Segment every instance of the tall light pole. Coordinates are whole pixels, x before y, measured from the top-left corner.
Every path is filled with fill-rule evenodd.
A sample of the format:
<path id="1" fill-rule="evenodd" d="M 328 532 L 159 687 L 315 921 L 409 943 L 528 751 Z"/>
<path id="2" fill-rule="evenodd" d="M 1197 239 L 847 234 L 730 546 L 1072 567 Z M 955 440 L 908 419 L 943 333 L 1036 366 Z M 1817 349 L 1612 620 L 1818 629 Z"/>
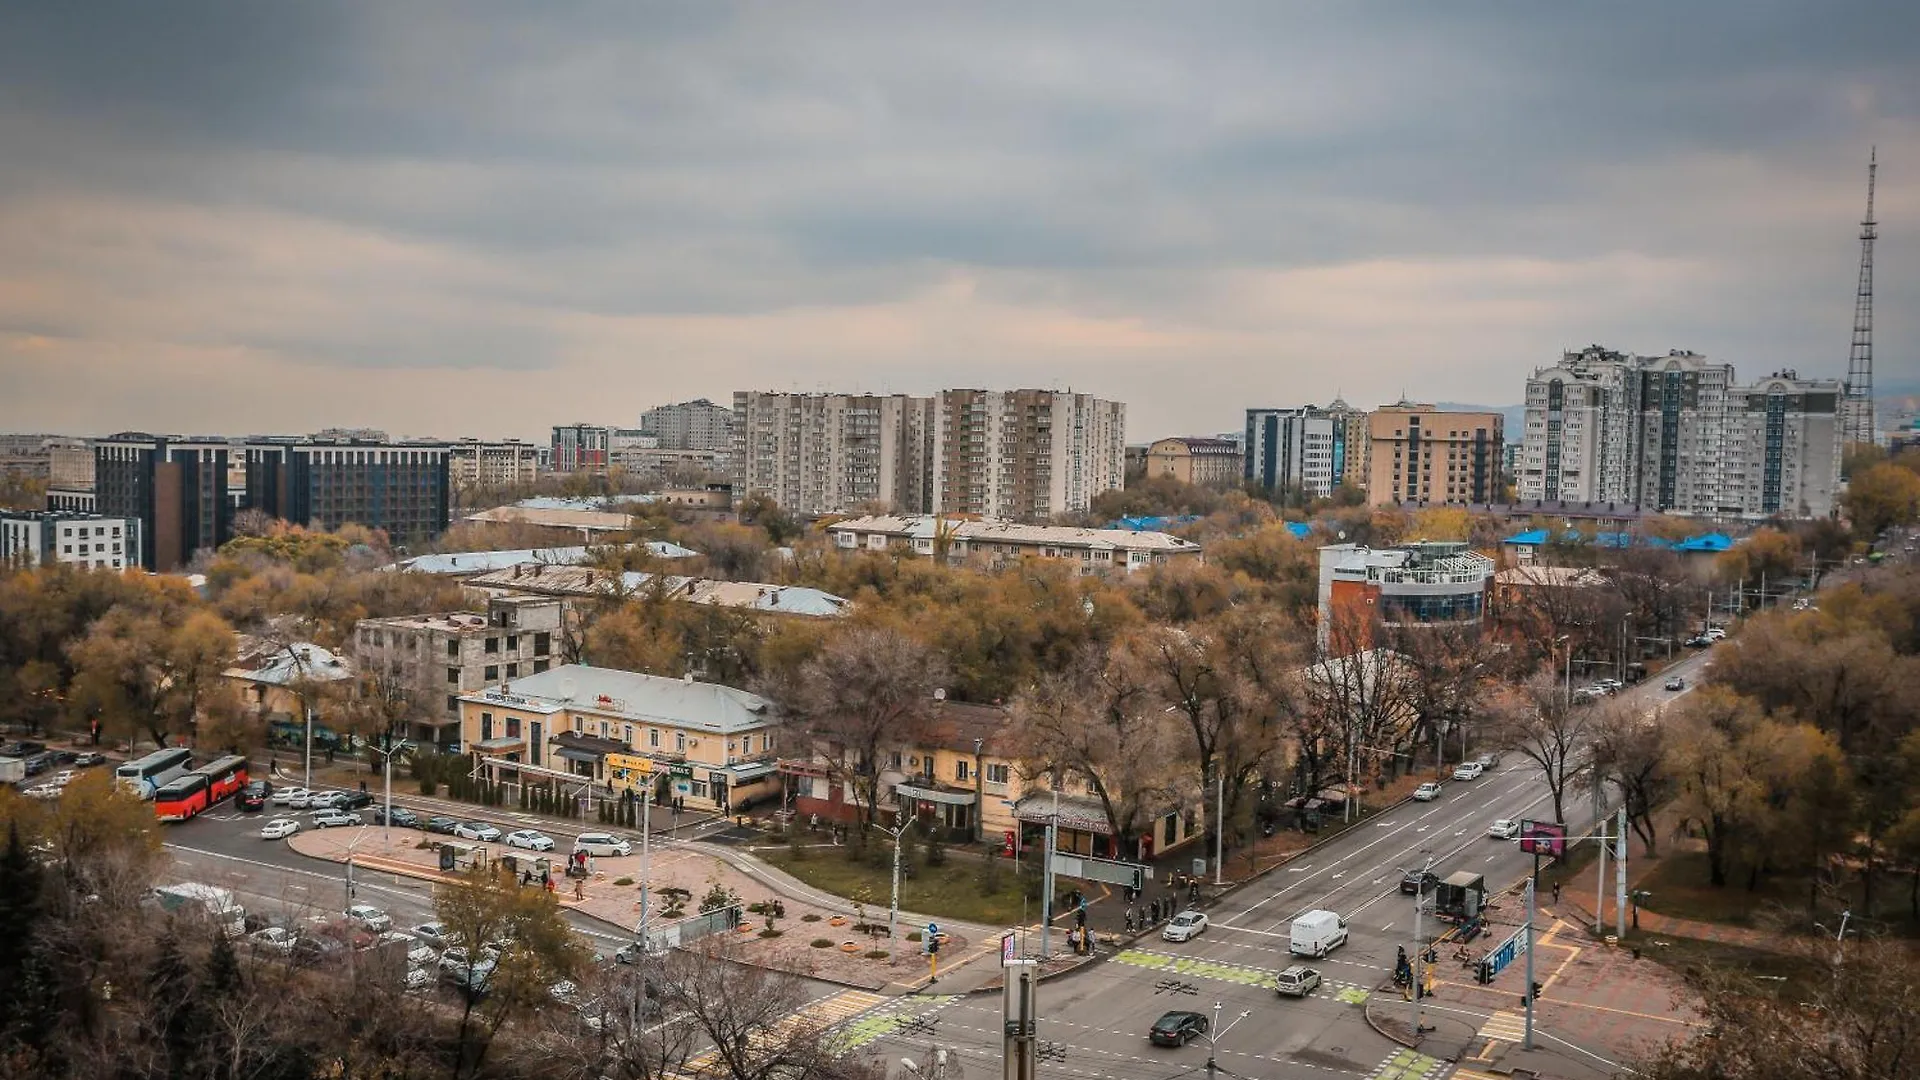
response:
<path id="1" fill-rule="evenodd" d="M 1220 1001 L 1216 1001 L 1213 1007 L 1213 1020 L 1208 1029 L 1208 1059 L 1205 1066 L 1210 1079 L 1218 1069 L 1216 1059 L 1217 1039 L 1250 1015 L 1250 1011 L 1244 1011 L 1223 1029 L 1219 1026 L 1219 1018 L 1223 1005 Z"/>
<path id="2" fill-rule="evenodd" d="M 892 878 L 888 938 L 890 952 L 897 953 L 897 923 L 899 908 L 899 889 L 901 866 L 901 839 L 912 823 L 910 819 L 897 822 L 893 829 L 882 828 L 878 823 L 870 823 L 872 828 L 892 838 L 894 846 L 892 868 Z"/>
<path id="3" fill-rule="evenodd" d="M 394 743 L 390 727 L 381 740 L 386 744 L 384 749 L 370 746 L 373 752 L 381 754 L 383 758 L 384 785 L 382 826 L 383 830 L 383 844 L 390 844 L 390 831 L 393 806 L 392 801 L 392 773 L 393 759 L 396 754 L 408 748 L 411 744 L 404 740 Z"/>
<path id="4" fill-rule="evenodd" d="M 1425 882 L 1434 861 L 1431 853 L 1423 850 L 1424 860 L 1417 872 L 1414 905 L 1413 949 L 1409 959 L 1409 987 L 1412 1006 L 1412 1037 L 1416 1044 L 1424 1030 L 1422 985 L 1420 975 L 1426 949 L 1423 933 L 1422 919 L 1425 895 Z"/>
<path id="5" fill-rule="evenodd" d="M 1059 797 L 1058 784 L 1060 779 L 1057 775 L 1054 779 L 1053 809 L 1046 828 L 1043 855 L 1043 915 L 1041 949 L 1041 960 L 1050 959 L 1050 938 L 1054 898 L 1053 859 L 1057 844 L 1057 827 L 1059 815 Z"/>
<path id="6" fill-rule="evenodd" d="M 640 892 L 640 916 L 636 932 L 643 954 L 647 951 L 646 936 L 650 910 L 650 818 L 655 779 L 650 770 L 647 782 L 642 785 L 641 807 L 642 843 L 642 858 Z"/>
<path id="7" fill-rule="evenodd" d="M 1224 831 L 1226 822 L 1224 816 L 1224 772 L 1216 763 L 1216 830 L 1215 877 L 1214 885 L 1224 886 Z"/>
<path id="8" fill-rule="evenodd" d="M 984 842 L 986 838 L 984 830 L 984 801 L 983 758 L 984 738 L 975 738 L 973 741 L 975 757 L 974 766 L 975 793 L 974 820 L 974 832 L 976 840 Z"/>

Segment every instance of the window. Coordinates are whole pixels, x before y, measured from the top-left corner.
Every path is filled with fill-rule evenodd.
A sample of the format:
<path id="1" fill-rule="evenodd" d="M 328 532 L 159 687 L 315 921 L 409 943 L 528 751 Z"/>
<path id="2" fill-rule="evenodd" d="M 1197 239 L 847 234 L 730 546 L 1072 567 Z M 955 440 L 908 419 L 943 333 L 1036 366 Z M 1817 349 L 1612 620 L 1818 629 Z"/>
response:
<path id="1" fill-rule="evenodd" d="M 970 779 L 969 770 L 969 763 L 963 759 L 956 761 L 955 769 L 955 781 L 965 783 Z"/>
<path id="2" fill-rule="evenodd" d="M 459 683 L 460 669 L 456 667 L 450 667 L 446 669 L 446 680 L 448 684 L 457 686 Z"/>
<path id="3" fill-rule="evenodd" d="M 519 717 L 510 715 L 505 718 L 506 736 L 510 738 L 519 737 L 521 721 Z"/>
<path id="4" fill-rule="evenodd" d="M 519 671 L 519 665 L 516 663 L 510 663 L 506 665 L 506 674 L 509 679 L 518 677 Z"/>
<path id="5" fill-rule="evenodd" d="M 708 794 L 708 784 L 704 781 L 694 780 L 689 782 L 689 793 L 692 797 L 699 798 L 707 798 Z"/>
<path id="6" fill-rule="evenodd" d="M 446 698 L 446 711 L 450 714 L 458 715 L 458 700 L 456 695 L 448 695 Z"/>
<path id="7" fill-rule="evenodd" d="M 447 642 L 447 655 L 450 657 L 458 657 L 460 654 L 459 643 L 457 639 L 449 639 Z"/>
<path id="8" fill-rule="evenodd" d="M 534 661 L 533 668 L 535 674 L 547 671 L 549 666 L 549 661 L 543 659 Z"/>
<path id="9" fill-rule="evenodd" d="M 517 635 L 507 635 L 505 642 L 505 647 L 508 652 L 517 652 L 519 639 Z"/>
<path id="10" fill-rule="evenodd" d="M 1002 763 L 986 763 L 984 767 L 984 778 L 987 783 L 1004 785 L 1008 783 L 1010 770 L 1009 765 Z"/>
<path id="11" fill-rule="evenodd" d="M 550 633 L 541 632 L 534 635 L 534 652 L 536 656 L 547 656 L 550 650 Z"/>
<path id="12" fill-rule="evenodd" d="M 649 742 L 648 744 L 650 748 L 659 748 L 661 744 L 660 739 L 660 731 L 657 729 L 649 729 Z"/>
<path id="13" fill-rule="evenodd" d="M 528 742 L 530 763 L 539 766 L 542 746 L 541 741 L 542 731 L 540 721 L 531 721 L 530 726 L 530 737 Z"/>
<path id="14" fill-rule="evenodd" d="M 484 652 L 490 654 L 498 653 L 500 646 L 500 639 L 495 637 L 487 637 L 484 642 Z"/>
<path id="15" fill-rule="evenodd" d="M 483 677 L 485 681 L 490 683 L 496 681 L 499 676 L 499 667 L 496 665 L 489 665 L 484 668 L 484 673 Z"/>
<path id="16" fill-rule="evenodd" d="M 631 723 L 623 726 L 623 742 L 630 747 L 633 743 L 633 728 Z"/>
<path id="17" fill-rule="evenodd" d="M 684 732 L 675 732 L 675 750 L 679 753 L 685 753 L 687 740 Z"/>
<path id="18" fill-rule="evenodd" d="M 577 716 L 572 718 L 572 725 L 573 731 L 577 734 L 582 732 L 583 728 L 583 721 L 581 717 Z"/>
<path id="19" fill-rule="evenodd" d="M 479 715 L 481 724 L 480 735 L 482 741 L 490 740 L 493 736 L 493 718 L 491 713 L 483 712 Z"/>

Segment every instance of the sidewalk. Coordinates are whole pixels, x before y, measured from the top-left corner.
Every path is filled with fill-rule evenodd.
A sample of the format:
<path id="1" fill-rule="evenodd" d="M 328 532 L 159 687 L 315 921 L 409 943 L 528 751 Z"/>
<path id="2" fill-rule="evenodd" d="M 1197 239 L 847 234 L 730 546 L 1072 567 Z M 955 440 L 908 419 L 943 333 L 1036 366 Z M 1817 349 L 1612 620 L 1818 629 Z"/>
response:
<path id="1" fill-rule="evenodd" d="M 1643 908 L 1635 914 L 1630 900 L 1627 921 L 1628 932 L 1685 938 L 1780 953 L 1794 939 L 1775 933 L 1744 927 L 1713 923 L 1665 915 Z M 1591 904 L 1584 903 L 1569 890 L 1563 890 L 1561 907 L 1575 920 L 1590 929 L 1595 921 Z M 1614 895 L 1609 895 L 1601 908 L 1607 935 L 1615 933 L 1617 906 Z"/>

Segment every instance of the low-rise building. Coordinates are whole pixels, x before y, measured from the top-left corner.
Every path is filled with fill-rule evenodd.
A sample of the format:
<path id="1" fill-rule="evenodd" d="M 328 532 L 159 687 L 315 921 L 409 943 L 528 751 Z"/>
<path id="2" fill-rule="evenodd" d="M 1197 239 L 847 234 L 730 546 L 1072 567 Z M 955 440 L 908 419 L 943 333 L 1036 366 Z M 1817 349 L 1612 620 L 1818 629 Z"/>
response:
<path id="1" fill-rule="evenodd" d="M 778 714 L 769 702 L 750 692 L 726 686 L 583 665 L 565 665 L 500 686 L 461 696 L 463 745 L 494 778 L 510 782 L 561 779 L 613 792 L 658 784 L 668 786 L 658 794 L 682 799 L 687 807 L 734 813 L 777 797 Z"/>
<path id="2" fill-rule="evenodd" d="M 223 677 L 238 688 L 245 708 L 252 714 L 265 721 L 270 743 L 304 743 L 306 706 L 310 703 L 316 712 L 316 741 L 330 745 L 338 739 L 328 722 L 332 718 L 317 700 L 303 705 L 302 694 L 308 686 L 319 687 L 347 682 L 355 676 L 351 660 L 310 642 L 275 643 L 255 639 L 244 642 L 234 665 L 223 672 Z"/>
<path id="3" fill-rule="evenodd" d="M 0 566 L 30 567 L 58 563 L 84 568 L 119 571 L 140 566 L 141 520 L 133 517 L 106 517 L 80 513 L 52 511 L 0 511 Z"/>
<path id="4" fill-rule="evenodd" d="M 1239 444 L 1227 439 L 1207 437 L 1171 437 L 1158 440 L 1150 446 L 1146 464 L 1146 475 L 1151 476 L 1170 476 L 1184 483 L 1208 487 L 1236 487 L 1242 481 L 1242 456 Z"/>
<path id="5" fill-rule="evenodd" d="M 995 563 L 1036 556 L 1077 562 L 1082 573 L 1117 572 L 1130 573 L 1173 560 L 1200 557 L 1203 549 L 1196 543 L 1162 532 L 1025 525 L 1002 521 L 955 520 L 927 515 L 911 516 L 873 515 L 839 521 L 826 528 L 836 547 L 845 550 L 901 550 L 931 556 L 943 550 L 948 560 L 956 563 L 978 558 Z"/>
<path id="6" fill-rule="evenodd" d="M 389 673 L 415 697 L 419 713 L 410 736 L 414 741 L 448 750 L 458 750 L 460 737 L 460 695 L 504 682 L 545 672 L 558 661 L 562 618 L 561 601 L 548 597 L 490 596 L 485 612 L 459 612 L 365 619 L 356 625 L 352 654 L 361 671 Z"/>
<path id="7" fill-rule="evenodd" d="M 460 578 L 474 576 L 523 565 L 575 565 L 586 561 L 593 549 L 583 546 L 440 553 L 417 556 L 403 560 L 396 565 L 403 572 L 432 574 Z M 700 553 L 666 541 L 648 541 L 641 545 L 655 558 L 670 560 L 696 558 Z"/>
<path id="8" fill-rule="evenodd" d="M 1460 543 L 1422 542 L 1395 548 L 1374 549 L 1351 543 L 1320 547 L 1318 635 L 1322 650 L 1349 652 L 1373 646 L 1372 628 L 1444 623 L 1483 623 L 1495 562 Z"/>
<path id="9" fill-rule="evenodd" d="M 469 491 L 476 488 L 520 487 L 532 485 L 539 477 L 540 447 L 517 439 L 487 441 L 469 438 L 448 444 L 448 481 L 455 491 Z"/>

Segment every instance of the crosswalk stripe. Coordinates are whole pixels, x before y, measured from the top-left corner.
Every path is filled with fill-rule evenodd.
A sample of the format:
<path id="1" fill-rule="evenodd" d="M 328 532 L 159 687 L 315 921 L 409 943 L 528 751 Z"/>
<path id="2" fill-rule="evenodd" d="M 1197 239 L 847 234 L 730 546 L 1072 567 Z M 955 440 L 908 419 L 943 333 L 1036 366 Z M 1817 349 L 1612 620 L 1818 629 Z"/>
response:
<path id="1" fill-rule="evenodd" d="M 1502 1010 L 1493 1013 L 1478 1032 L 1479 1037 L 1498 1039 L 1511 1042 L 1518 1042 L 1524 1040 L 1525 1030 L 1525 1017 L 1510 1011 Z"/>

